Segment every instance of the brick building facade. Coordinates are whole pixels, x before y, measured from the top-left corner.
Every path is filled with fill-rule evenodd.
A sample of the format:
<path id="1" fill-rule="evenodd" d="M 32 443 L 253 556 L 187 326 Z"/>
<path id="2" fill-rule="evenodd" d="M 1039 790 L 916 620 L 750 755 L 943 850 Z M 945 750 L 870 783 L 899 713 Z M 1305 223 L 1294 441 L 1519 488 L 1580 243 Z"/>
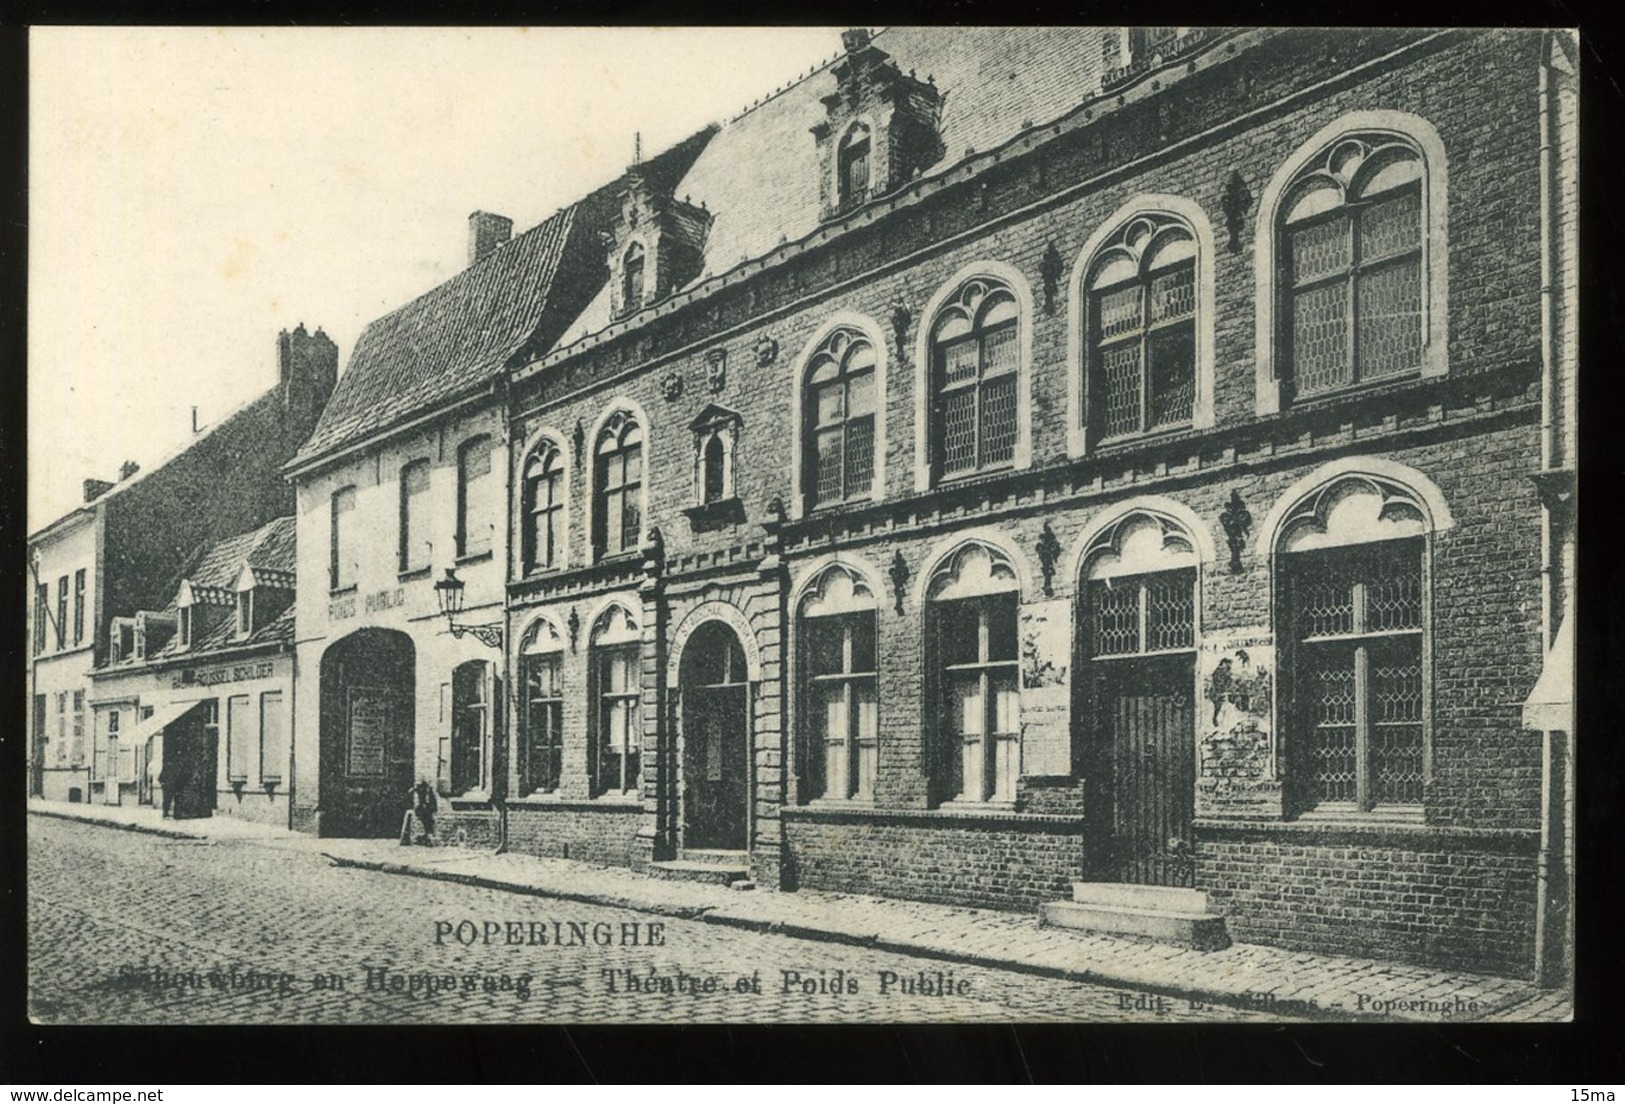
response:
<path id="1" fill-rule="evenodd" d="M 746 874 L 760 882 L 1030 910 L 1087 881 L 1201 889 L 1239 939 L 1527 974 L 1556 892 L 1551 811 L 1563 804 L 1553 749 L 1520 713 L 1559 633 L 1571 576 L 1573 318 L 1551 289 L 1572 286 L 1572 60 L 1566 36 L 1528 32 L 897 29 L 848 33 L 834 61 L 583 200 L 580 262 L 546 288 L 511 271 L 494 299 L 538 296 L 514 340 L 398 371 L 406 352 L 355 358 L 318 437 L 291 468 L 301 491 L 301 672 L 326 671 L 334 596 L 315 587 L 338 528 L 335 486 L 382 487 L 367 525 L 389 525 L 405 443 L 482 417 L 507 513 L 465 607 L 491 640 L 486 690 L 460 693 L 450 657 L 416 669 L 409 761 L 452 798 L 447 836 L 670 875 Z M 445 645 L 428 576 L 396 579 L 392 558 L 369 616 L 426 649 Z M 302 694 L 299 762 L 345 754 L 355 703 Z M 299 778 L 315 814 L 349 782 Z M 423 310 L 438 340 L 469 322 L 454 310 Z M 517 265 L 519 238 L 475 266 Z M 370 421 L 355 415 L 391 393 L 409 396 Z"/>
<path id="2" fill-rule="evenodd" d="M 998 907 L 1035 907 L 1085 878 L 1205 888 L 1239 939 L 1523 972 L 1533 958 L 1542 777 L 1541 741 L 1518 718 L 1554 633 L 1549 524 L 1534 478 L 1543 463 L 1543 275 L 1557 233 L 1542 215 L 1542 69 L 1561 84 L 1562 45 L 1537 34 L 893 31 L 851 35 L 837 61 L 722 127 L 669 196 L 652 196 L 634 167 L 622 184 L 627 214 L 611 231 L 609 294 L 573 339 L 512 373 L 514 539 L 561 549 L 512 563 L 508 638 L 515 691 L 509 806 L 511 847 L 655 867 L 731 850 L 763 881 Z M 628 224 L 701 242 L 691 281 L 654 276 Z M 633 736 L 621 711 L 622 649 L 640 674 Z M 636 541 L 604 528 L 634 482 Z M 639 783 L 623 775 L 635 741 Z"/>
<path id="3" fill-rule="evenodd" d="M 29 537 L 31 600 L 31 793 L 55 800 L 88 800 L 93 787 L 92 672 L 113 659 L 115 622 L 129 625 L 133 638 L 123 655 L 146 654 L 145 623 L 172 600 L 183 576 L 215 543 L 255 529 L 293 511 L 293 492 L 280 471 L 314 429 L 337 375 L 337 347 L 320 329 L 310 334 L 302 324 L 277 336 L 277 384 L 202 430 L 182 448 L 147 469 L 126 462 L 116 482 L 86 479 L 83 503 Z M 40 587 L 48 596 L 41 606 Z"/>

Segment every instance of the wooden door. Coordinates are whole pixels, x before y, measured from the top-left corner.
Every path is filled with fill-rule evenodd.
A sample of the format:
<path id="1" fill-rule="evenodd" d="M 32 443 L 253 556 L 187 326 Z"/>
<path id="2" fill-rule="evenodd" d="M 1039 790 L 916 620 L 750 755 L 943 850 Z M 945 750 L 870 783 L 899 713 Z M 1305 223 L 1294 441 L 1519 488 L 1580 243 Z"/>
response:
<path id="1" fill-rule="evenodd" d="M 1191 827 L 1194 811 L 1194 672 L 1190 655 L 1136 658 L 1094 665 L 1100 670 L 1099 716 L 1103 727 L 1104 758 L 1109 777 L 1110 830 L 1108 851 L 1111 880 L 1143 885 L 1192 886 Z"/>
<path id="2" fill-rule="evenodd" d="M 743 850 L 747 847 L 748 756 L 746 685 L 700 687 L 684 693 L 684 846 L 688 848 Z"/>

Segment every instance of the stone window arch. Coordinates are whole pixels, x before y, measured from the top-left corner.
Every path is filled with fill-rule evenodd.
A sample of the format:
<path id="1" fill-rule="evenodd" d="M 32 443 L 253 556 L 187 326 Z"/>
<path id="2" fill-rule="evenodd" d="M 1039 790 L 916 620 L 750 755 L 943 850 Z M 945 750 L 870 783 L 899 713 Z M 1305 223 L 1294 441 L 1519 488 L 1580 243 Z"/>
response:
<path id="1" fill-rule="evenodd" d="M 552 434 L 543 434 L 527 454 L 521 470 L 519 503 L 520 507 L 520 566 L 522 575 L 563 567 L 567 563 L 569 470 L 568 455 L 562 437 Z"/>
<path id="2" fill-rule="evenodd" d="M 931 736 L 928 770 L 932 798 L 940 804 L 1013 805 L 1021 762 L 1021 730 L 1018 613 L 1021 592 L 1017 567 L 1011 556 L 995 544 L 968 538 L 938 559 L 925 578 L 925 596 L 928 732 Z"/>
<path id="3" fill-rule="evenodd" d="M 938 292 L 923 313 L 917 341 L 917 489 L 924 490 L 943 480 L 993 470 L 1028 467 L 1032 461 L 1030 383 L 1032 301 L 1025 279 L 1013 267 L 989 261 L 966 267 Z"/>
<path id="4" fill-rule="evenodd" d="M 634 551 L 639 547 L 644 530 L 648 503 L 648 482 L 645 461 L 647 454 L 647 420 L 639 409 L 629 402 L 617 401 L 608 408 L 592 437 L 591 541 L 595 560 Z"/>
<path id="5" fill-rule="evenodd" d="M 885 417 L 888 347 L 882 328 L 865 315 L 841 310 L 831 315 L 806 343 L 798 360 L 794 404 L 790 512 L 797 518 L 812 510 L 848 502 L 877 501 L 884 497 L 887 426 Z"/>
<path id="6" fill-rule="evenodd" d="M 1258 228 L 1258 406 L 1261 413 L 1275 412 L 1293 401 L 1405 376 L 1438 376 L 1447 373 L 1448 259 L 1447 163 L 1437 131 L 1421 117 L 1397 111 L 1365 111 L 1348 114 L 1322 129 L 1282 164 L 1263 193 Z"/>
<path id="7" fill-rule="evenodd" d="M 794 604 L 797 694 L 797 774 L 800 801 L 873 801 L 879 746 L 878 626 L 880 590 L 867 573 L 842 561 L 833 561 L 816 570 L 802 587 Z"/>
<path id="8" fill-rule="evenodd" d="M 1106 220 L 1081 250 L 1070 285 L 1069 452 L 1075 457 L 1103 442 L 1152 432 L 1213 426 L 1215 284 L 1213 236 L 1201 206 L 1181 197 L 1155 194 L 1135 197 Z"/>
<path id="9" fill-rule="evenodd" d="M 1274 573 L 1276 635 L 1280 676 L 1277 697 L 1282 725 L 1281 751 L 1289 814 L 1321 817 L 1377 814 L 1420 819 L 1431 772 L 1432 650 L 1431 553 L 1436 525 L 1449 523 L 1448 510 L 1436 510 L 1437 491 L 1424 478 L 1414 483 L 1396 471 L 1398 464 L 1331 464 L 1288 491 L 1266 522 Z"/>
<path id="10" fill-rule="evenodd" d="M 593 620 L 589 636 L 589 694 L 591 701 L 591 789 L 595 796 L 635 795 L 639 789 L 641 774 L 641 749 L 643 741 L 642 702 L 642 634 L 638 616 L 628 604 L 616 600 L 606 605 Z"/>
<path id="11" fill-rule="evenodd" d="M 546 615 L 540 615 L 533 620 L 521 637 L 516 662 L 519 680 L 519 738 L 515 765 L 518 797 L 554 792 L 559 788 L 562 774 L 563 726 L 563 663 L 565 643 L 556 621 Z"/>

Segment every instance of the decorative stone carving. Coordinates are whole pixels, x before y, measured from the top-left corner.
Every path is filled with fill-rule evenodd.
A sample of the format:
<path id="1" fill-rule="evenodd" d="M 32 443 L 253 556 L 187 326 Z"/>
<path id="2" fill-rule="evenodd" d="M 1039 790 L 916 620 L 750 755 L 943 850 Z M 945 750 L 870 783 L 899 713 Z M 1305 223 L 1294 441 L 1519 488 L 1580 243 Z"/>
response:
<path id="1" fill-rule="evenodd" d="M 727 357 L 726 349 L 719 349 L 710 350 L 705 357 L 707 368 L 707 380 L 709 388 L 712 394 L 718 394 L 726 387 L 727 371 L 726 365 Z"/>
<path id="2" fill-rule="evenodd" d="M 1252 527 L 1253 518 L 1237 491 L 1232 489 L 1231 496 L 1219 519 L 1225 533 L 1230 554 L 1229 569 L 1232 574 L 1238 574 L 1242 571 L 1241 554 Z"/>
<path id="3" fill-rule="evenodd" d="M 1048 246 L 1041 262 L 1040 270 L 1045 298 L 1044 307 L 1046 315 L 1054 313 L 1059 280 L 1064 270 L 1064 261 L 1056 245 L 1052 241 Z"/>
<path id="4" fill-rule="evenodd" d="M 681 373 L 673 372 L 664 377 L 661 385 L 664 398 L 669 402 L 674 402 L 681 397 L 684 387 L 684 381 Z"/>
<path id="5" fill-rule="evenodd" d="M 895 611 L 899 614 L 904 613 L 904 599 L 908 580 L 910 576 L 910 569 L 901 551 L 897 551 L 889 568 L 889 575 L 894 589 Z"/>
<path id="6" fill-rule="evenodd" d="M 1245 217 L 1253 201 L 1239 170 L 1233 170 L 1229 177 L 1222 197 L 1221 204 L 1229 237 L 1228 247 L 1231 252 L 1239 252 L 1241 245 L 1241 236 L 1244 229 Z"/>
<path id="7" fill-rule="evenodd" d="M 776 359 L 779 349 L 779 345 L 776 339 L 769 335 L 764 335 L 754 344 L 754 350 L 758 367 L 767 367 Z"/>
<path id="8" fill-rule="evenodd" d="M 1058 559 L 1063 549 L 1050 523 L 1046 521 L 1036 545 L 1036 549 L 1042 573 L 1044 594 L 1048 597 L 1053 597 L 1053 580 Z"/>

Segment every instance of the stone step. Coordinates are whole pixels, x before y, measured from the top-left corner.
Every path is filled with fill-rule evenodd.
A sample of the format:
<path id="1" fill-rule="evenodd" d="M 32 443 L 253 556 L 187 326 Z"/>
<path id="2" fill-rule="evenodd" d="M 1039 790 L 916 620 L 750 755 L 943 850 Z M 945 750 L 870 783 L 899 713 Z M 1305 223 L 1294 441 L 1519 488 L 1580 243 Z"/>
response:
<path id="1" fill-rule="evenodd" d="M 748 866 L 749 853 L 743 850 L 703 849 L 685 848 L 680 851 L 680 860 L 687 861 L 737 867 Z"/>
<path id="2" fill-rule="evenodd" d="M 1147 909 L 1165 909 L 1179 912 L 1204 913 L 1211 911 L 1206 892 L 1197 889 L 1111 882 L 1074 882 L 1072 900 L 1079 904 Z"/>
<path id="3" fill-rule="evenodd" d="M 1224 917 L 1210 913 L 1113 905 L 1081 904 L 1069 901 L 1047 902 L 1040 908 L 1040 921 L 1042 925 L 1110 935 L 1131 936 L 1180 945 L 1203 951 L 1221 950 L 1231 946 Z"/>
<path id="4" fill-rule="evenodd" d="M 680 880 L 727 886 L 735 882 L 747 880 L 749 876 L 747 866 L 726 866 L 717 863 L 680 859 L 653 862 L 645 869 L 649 877 L 664 880 Z"/>

